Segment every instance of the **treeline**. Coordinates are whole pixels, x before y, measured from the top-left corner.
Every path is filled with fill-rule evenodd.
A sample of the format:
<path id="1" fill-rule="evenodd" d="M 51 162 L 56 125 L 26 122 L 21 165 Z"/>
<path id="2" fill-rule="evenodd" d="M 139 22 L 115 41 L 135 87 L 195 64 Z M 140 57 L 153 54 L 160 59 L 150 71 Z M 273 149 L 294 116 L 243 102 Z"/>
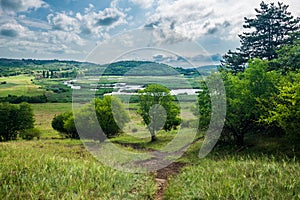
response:
<path id="1" fill-rule="evenodd" d="M 274 136 L 280 136 L 284 135 L 288 136 L 294 140 L 299 139 L 300 119 L 300 45 L 299 18 L 295 18 L 287 11 L 288 7 L 282 3 L 274 4 L 265 4 L 263 1 L 260 5 L 260 9 L 256 9 L 257 15 L 253 18 L 245 18 L 245 28 L 253 31 L 248 31 L 239 36 L 241 39 L 241 47 L 235 52 L 229 51 L 224 57 L 222 65 L 219 70 L 224 82 L 226 93 L 226 99 L 227 109 L 225 123 L 222 134 L 221 142 L 229 143 L 233 143 L 239 146 L 244 145 L 244 139 L 247 134 L 255 133 L 258 134 L 270 134 Z M 204 92 L 199 95 L 200 115 L 200 123 L 203 128 L 208 127 L 212 111 L 210 98 L 214 95 L 219 95 L 211 93 L 203 82 Z M 214 74 L 208 77 L 208 81 L 215 79 Z"/>
<path id="2" fill-rule="evenodd" d="M 108 64 L 100 65 L 95 64 L 91 63 L 72 61 L 46 60 L 42 60 L 24 59 L 20 60 L 16 59 L 8 59 L 0 58 L 0 77 L 13 76 L 24 74 L 29 74 L 34 75 L 38 78 L 74 78 L 78 76 L 125 76 L 135 76 L 139 75 L 148 76 L 167 76 L 181 74 L 190 77 L 196 77 L 201 75 L 205 75 L 209 74 L 210 69 L 216 66 L 206 66 L 199 68 L 193 68 L 187 69 L 179 67 L 173 68 L 165 64 L 148 61 L 121 61 Z"/>
<path id="3" fill-rule="evenodd" d="M 24 102 L 31 103 L 44 103 L 48 102 L 47 96 L 45 95 L 31 96 L 27 96 L 23 95 L 21 96 L 9 95 L 6 97 L 0 97 L 0 102 L 6 102 L 10 103 L 17 104 Z"/>
<path id="4" fill-rule="evenodd" d="M 0 58 L 0 66 L 7 67 L 25 67 L 37 65 L 51 65 L 59 63 L 65 65 L 73 65 L 78 66 L 82 64 L 91 64 L 89 63 L 85 63 L 74 61 L 61 61 L 56 59 L 52 60 L 45 60 L 27 59 L 14 59 Z"/>
<path id="5" fill-rule="evenodd" d="M 207 72 L 205 69 L 213 67 L 214 66 L 207 66 L 204 70 L 200 69 L 193 68 L 189 69 L 179 68 L 181 67 L 174 68 L 170 66 L 165 64 L 148 61 L 118 61 L 120 62 L 109 63 L 111 64 L 100 65 L 88 68 L 85 72 L 85 76 L 96 76 L 94 75 L 103 76 L 175 76 L 181 74 L 190 77 L 195 77 L 200 76 L 199 70 L 203 76 L 207 74 Z"/>

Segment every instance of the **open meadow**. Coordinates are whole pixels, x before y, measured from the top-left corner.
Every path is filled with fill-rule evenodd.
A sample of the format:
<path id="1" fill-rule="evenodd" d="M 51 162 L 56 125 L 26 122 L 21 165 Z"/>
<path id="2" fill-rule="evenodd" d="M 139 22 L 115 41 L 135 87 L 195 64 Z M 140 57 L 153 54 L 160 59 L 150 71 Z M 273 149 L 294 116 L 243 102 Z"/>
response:
<path id="1" fill-rule="evenodd" d="M 66 139 L 51 127 L 52 118 L 64 112 L 72 111 L 72 102 L 61 103 L 49 102 L 47 103 L 31 103 L 35 121 L 35 126 L 42 132 L 39 140 L 26 141 L 19 138 L 16 142 L 0 142 L 0 199 L 163 199 L 265 199 L 300 199 L 300 166 L 298 159 L 300 150 L 295 141 L 286 140 L 270 137 L 263 137 L 254 134 L 246 137 L 246 143 L 251 144 L 243 149 L 230 148 L 217 148 L 206 157 L 199 159 L 198 154 L 203 142 L 203 134 L 197 135 L 194 141 L 184 154 L 171 165 L 151 173 L 127 173 L 110 168 L 99 161 L 87 150 L 82 141 L 73 139 Z M 123 129 L 124 133 L 109 139 L 116 146 L 127 151 L 138 152 L 150 152 L 161 149 L 166 146 L 176 137 L 177 131 L 158 131 L 156 142 L 150 142 L 150 133 L 143 123 L 141 116 L 137 114 L 138 103 L 129 103 L 129 98 L 125 95 L 122 100 L 127 99 L 125 107 L 131 120 Z M 32 77 L 21 75 L 22 76 L 0 78 L 1 82 L 7 82 L 0 85 L 1 97 L 9 95 L 22 96 L 35 96 L 47 93 L 52 99 L 70 96 L 71 92 L 65 89 L 65 93 L 56 93 L 48 89 L 62 91 L 58 87 L 64 88 L 63 81 L 66 79 L 50 79 L 31 82 Z M 181 116 L 185 125 L 194 121 L 195 117 L 192 111 L 195 105 L 192 103 L 193 97 L 189 96 L 181 106 Z M 125 81 L 118 76 L 104 78 L 102 83 L 109 84 Z M 93 82 L 91 78 L 79 81 L 77 84 L 88 88 Z M 142 84 L 142 79 L 131 77 L 131 84 Z M 180 83 L 174 88 L 181 88 Z"/>
<path id="2" fill-rule="evenodd" d="M 265 197 L 284 199 L 299 199 L 300 182 L 298 178 L 300 174 L 300 165 L 298 161 L 284 156 L 255 152 L 249 152 L 216 151 L 204 159 L 199 159 L 197 155 L 202 142 L 198 139 L 176 163 L 173 168 L 165 168 L 156 173 L 140 174 L 134 174 L 117 171 L 105 166 L 92 156 L 78 140 L 60 139 L 40 139 L 42 140 L 6 142 L 0 144 L 0 181 L 0 199 L 7 199 L 161 199 L 164 193 L 166 199 L 217 199 L 261 199 Z M 128 150 L 137 151 L 137 147 L 145 150 L 150 149 L 159 149 L 175 137 L 170 133 L 163 133 L 158 135 L 158 141 L 154 143 L 148 143 L 149 139 L 140 139 L 124 136 L 111 140 L 115 143 L 122 144 Z"/>
<path id="3" fill-rule="evenodd" d="M 35 123 L 36 127 L 42 131 L 41 139 L 42 138 L 60 138 L 58 132 L 53 129 L 51 125 L 51 122 L 54 116 L 63 113 L 63 112 L 72 111 L 72 103 L 45 103 L 41 104 L 37 103 L 39 104 L 31 104 L 32 107 L 34 112 L 35 119 Z"/>
<path id="4" fill-rule="evenodd" d="M 19 75 L 20 76 L 0 77 L 0 82 L 2 82 L 2 83 L 0 86 L 0 97 L 7 97 L 5 96 L 10 95 L 23 96 L 21 95 L 34 96 L 41 95 L 43 94 L 43 90 L 39 88 L 39 86 L 32 83 L 32 81 L 34 78 L 33 76 L 29 76 Z M 5 81 L 5 84 L 2 84 L 4 83 Z"/>

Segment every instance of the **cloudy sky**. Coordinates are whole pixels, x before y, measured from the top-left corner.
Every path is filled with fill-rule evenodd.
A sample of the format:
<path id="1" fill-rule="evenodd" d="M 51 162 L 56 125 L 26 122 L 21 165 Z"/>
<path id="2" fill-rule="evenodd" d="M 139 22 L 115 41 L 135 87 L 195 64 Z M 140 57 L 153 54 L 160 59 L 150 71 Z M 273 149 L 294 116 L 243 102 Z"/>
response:
<path id="1" fill-rule="evenodd" d="M 185 52 L 184 56 L 203 62 L 208 59 L 216 60 L 229 49 L 235 49 L 239 44 L 238 34 L 242 32 L 243 17 L 255 15 L 254 8 L 259 7 L 260 0 L 212 0 L 208 1 L 200 0 L 115 0 L 111 1 L 103 0 L 0 0 L 0 57 L 14 58 L 59 59 L 85 61 L 96 50 L 101 53 L 101 58 L 106 58 L 113 54 L 116 56 L 130 50 L 145 47 L 150 48 L 159 44 L 165 44 L 169 49 L 180 53 Z M 300 5 L 298 0 L 283 0 L 284 3 L 290 5 L 290 10 L 294 16 L 300 16 Z M 151 58 L 158 61 L 175 58 L 165 53 L 152 52 Z M 207 54 L 194 50 L 193 43 L 198 44 Z M 128 48 L 120 47 L 120 42 Z M 98 58 L 97 62 L 107 62 Z"/>

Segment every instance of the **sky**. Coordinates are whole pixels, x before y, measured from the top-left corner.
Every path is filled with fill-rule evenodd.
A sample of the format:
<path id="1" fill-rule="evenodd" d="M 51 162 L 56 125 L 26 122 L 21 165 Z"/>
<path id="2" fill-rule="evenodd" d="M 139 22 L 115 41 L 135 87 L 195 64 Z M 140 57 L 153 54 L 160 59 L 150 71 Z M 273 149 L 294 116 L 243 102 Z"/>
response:
<path id="1" fill-rule="evenodd" d="M 218 61 L 222 55 L 230 49 L 235 50 L 239 45 L 238 34 L 243 32 L 244 17 L 250 17 L 255 15 L 254 8 L 259 8 L 260 0 L 212 0 L 208 1 L 200 0 L 117 0 L 110 1 L 105 0 L 0 0 L 0 57 L 11 58 L 54 59 L 66 60 L 89 61 L 104 63 L 119 59 L 138 59 L 156 61 L 165 61 L 172 62 L 187 59 L 195 61 L 198 66 Z M 300 15 L 300 5 L 298 0 L 284 0 L 283 3 L 290 5 L 289 11 L 296 17 Z M 266 0 L 266 3 L 273 2 Z"/>

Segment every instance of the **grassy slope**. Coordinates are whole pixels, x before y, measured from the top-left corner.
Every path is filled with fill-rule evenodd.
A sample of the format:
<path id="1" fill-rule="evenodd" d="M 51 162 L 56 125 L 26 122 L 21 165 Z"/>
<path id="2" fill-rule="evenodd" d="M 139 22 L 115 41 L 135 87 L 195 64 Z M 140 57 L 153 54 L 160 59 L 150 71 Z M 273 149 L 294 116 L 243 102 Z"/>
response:
<path id="1" fill-rule="evenodd" d="M 54 116 L 60 114 L 64 112 L 71 111 L 72 109 L 72 104 L 70 103 L 46 103 L 42 104 L 31 104 L 32 107 L 34 112 L 35 119 L 35 123 L 36 127 L 42 131 L 42 135 L 41 136 L 42 138 L 46 138 L 59 137 L 59 135 L 57 131 L 53 130 L 52 126 L 51 128 L 51 123 Z"/>
<path id="2" fill-rule="evenodd" d="M 0 96 L 3 97 L 4 97 L 10 94 L 11 95 L 22 96 L 20 95 L 31 96 L 41 95 L 43 94 L 43 90 L 38 88 L 40 86 L 34 85 L 30 80 L 34 78 L 30 76 L 19 75 L 21 76 L 2 77 L 0 77 L 0 82 L 6 81 L 8 83 L 6 84 L 1 84 L 0 87 Z"/>
<path id="3" fill-rule="evenodd" d="M 155 190 L 155 182 L 151 177 L 142 175 L 119 172 L 102 165 L 90 155 L 79 141 L 63 140 L 54 141 L 48 140 L 46 141 L 16 142 L 0 143 L 0 199 L 150 199 Z"/>
<path id="4" fill-rule="evenodd" d="M 52 140 L 48 140 L 26 142 L 20 141 L 4 143 L 0 143 L 0 199 L 35 199 L 39 198 L 46 199 L 150 199 L 155 192 L 155 183 L 152 175 L 135 175 L 118 172 L 103 166 L 92 157 L 77 140 Z M 217 149 L 204 159 L 199 159 L 198 154 L 202 141 L 198 141 L 190 147 L 183 157 L 177 161 L 187 163 L 187 165 L 180 174 L 170 178 L 165 195 L 166 199 L 294 199 L 300 198 L 300 165 L 297 160 L 287 158 L 284 154 L 299 157 L 300 150 L 297 146 L 298 142 L 291 143 L 282 138 L 252 136 L 246 140 L 254 145 L 238 152 L 234 149 Z M 58 137 L 57 133 L 51 129 L 51 120 L 54 115 L 71 109 L 71 104 L 33 104 L 37 127 L 43 131 L 43 138 Z M 159 149 L 165 145 L 174 138 L 175 132 L 167 133 L 161 131 L 158 135 L 158 141 L 148 144 L 149 137 L 143 138 L 145 132 L 141 134 L 137 133 L 131 133 L 131 137 L 125 134 L 111 140 L 115 142 L 122 143 L 134 143 L 141 148 Z M 133 120 L 140 120 L 137 116 L 133 116 Z M 130 126 L 127 131 L 132 131 Z M 139 132 L 143 128 L 137 128 Z M 139 137 L 132 137 L 136 134 Z"/>
<path id="5" fill-rule="evenodd" d="M 292 159 L 287 157 L 283 152 L 288 149 L 289 144 L 280 141 L 273 138 L 264 137 L 264 144 L 255 143 L 255 146 L 247 148 L 241 151 L 232 148 L 226 149 L 222 148 L 216 149 L 204 159 L 198 158 L 199 149 L 201 146 L 202 141 L 200 141 L 190 147 L 184 156 L 178 160 L 189 163 L 188 167 L 184 168 L 181 174 L 170 179 L 165 195 L 166 199 L 300 199 L 300 164 L 296 158 Z M 263 137 L 255 136 L 257 142 Z M 269 152 L 273 148 L 273 153 Z"/>

